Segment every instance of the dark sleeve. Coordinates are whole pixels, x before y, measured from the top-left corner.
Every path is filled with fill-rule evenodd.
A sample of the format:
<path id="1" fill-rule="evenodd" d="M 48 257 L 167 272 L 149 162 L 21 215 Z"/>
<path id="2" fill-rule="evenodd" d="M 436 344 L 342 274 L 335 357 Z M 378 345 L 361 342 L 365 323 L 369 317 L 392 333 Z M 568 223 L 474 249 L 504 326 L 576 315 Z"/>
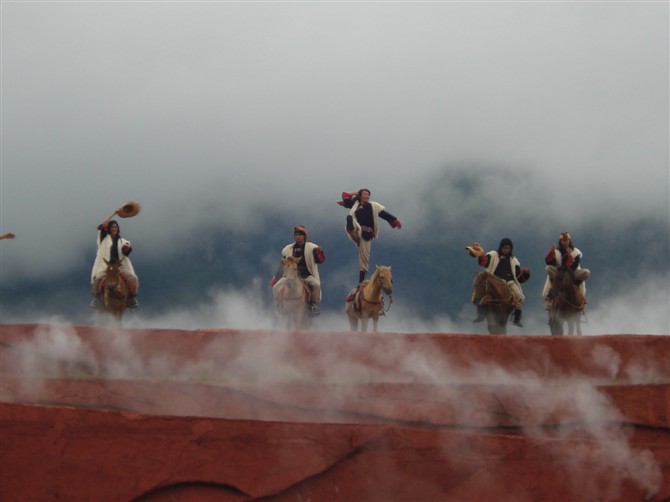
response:
<path id="1" fill-rule="evenodd" d="M 547 254 L 545 258 L 545 262 L 547 265 L 551 265 L 555 266 L 556 264 L 556 258 L 555 253 L 553 247 Z"/>
<path id="2" fill-rule="evenodd" d="M 102 241 L 108 234 L 107 225 L 105 224 L 101 224 L 96 228 L 99 232 L 98 243 L 102 242 Z"/>
<path id="3" fill-rule="evenodd" d="M 381 212 L 380 210 L 379 216 L 388 222 L 391 223 L 397 219 L 394 215 L 391 214 L 384 210 L 382 210 Z"/>
<path id="4" fill-rule="evenodd" d="M 343 206 L 346 208 L 351 209 L 353 206 L 356 200 L 356 196 L 351 196 L 346 192 L 342 192 L 342 198 Z"/>
<path id="5" fill-rule="evenodd" d="M 491 256 L 487 254 L 483 254 L 485 255 L 480 256 L 478 260 L 479 264 L 484 267 L 488 267 L 490 263 L 491 259 Z"/>
<path id="6" fill-rule="evenodd" d="M 103 238 L 107 236 L 108 234 L 108 229 L 106 224 L 100 224 L 97 228 L 97 230 L 101 232 L 101 238 Z"/>
<path id="7" fill-rule="evenodd" d="M 283 277 L 283 265 L 280 261 L 280 264 L 278 268 L 273 277 L 274 277 L 274 280 L 277 281 Z"/>
<path id="8" fill-rule="evenodd" d="M 318 246 L 313 249 L 313 256 L 316 263 L 319 264 L 323 263 L 325 260 L 325 254 L 322 248 Z"/>
<path id="9" fill-rule="evenodd" d="M 572 263 L 570 267 L 573 271 L 577 269 L 581 261 L 581 256 L 578 256 L 574 258 Z"/>
<path id="10" fill-rule="evenodd" d="M 519 277 L 521 273 L 521 269 L 520 265 L 516 265 L 515 268 L 514 272 L 514 276 L 518 278 Z"/>

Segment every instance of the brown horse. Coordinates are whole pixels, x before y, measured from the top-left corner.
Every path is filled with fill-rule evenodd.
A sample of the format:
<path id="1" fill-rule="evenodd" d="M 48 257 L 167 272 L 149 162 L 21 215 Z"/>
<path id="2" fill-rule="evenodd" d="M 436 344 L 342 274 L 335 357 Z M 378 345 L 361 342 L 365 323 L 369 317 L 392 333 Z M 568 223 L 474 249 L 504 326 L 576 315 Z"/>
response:
<path id="1" fill-rule="evenodd" d="M 100 312 L 106 317 L 111 316 L 120 325 L 124 312 L 128 305 L 128 287 L 125 280 L 120 272 L 120 267 L 125 258 L 118 261 L 109 262 L 111 261 L 104 260 L 107 266 L 104 278 L 102 279 L 103 285 L 103 307 Z"/>
<path id="2" fill-rule="evenodd" d="M 559 267 L 553 277 L 550 277 L 551 284 L 551 288 L 548 295 L 548 302 L 547 306 L 548 312 L 550 330 L 552 335 L 564 335 L 564 322 L 568 327 L 568 334 L 571 335 L 575 334 L 582 335 L 581 326 L 581 317 L 584 311 L 586 301 L 584 296 L 577 285 L 574 284 L 574 273 L 571 268 Z"/>
<path id="3" fill-rule="evenodd" d="M 351 331 L 357 331 L 359 318 L 361 322 L 361 331 L 366 332 L 370 318 L 373 322 L 373 331 L 377 333 L 378 322 L 380 315 L 382 315 L 384 307 L 382 292 L 388 296 L 392 302 L 392 290 L 393 282 L 391 268 L 390 266 L 377 266 L 375 271 L 369 280 L 362 282 L 352 301 L 345 302 L 345 311 L 348 316 Z"/>
<path id="4" fill-rule="evenodd" d="M 476 273 L 474 284 L 474 290 L 472 300 L 474 304 L 485 308 L 488 332 L 490 334 L 507 334 L 507 324 L 510 314 L 514 310 L 513 296 L 507 282 L 486 271 Z"/>
<path id="5" fill-rule="evenodd" d="M 309 289 L 304 282 L 299 276 L 298 269 L 299 260 L 294 257 L 290 256 L 282 259 L 284 274 L 283 281 L 278 282 L 273 289 L 273 295 L 275 303 L 275 310 L 278 317 L 283 318 L 286 322 L 286 327 L 296 329 L 308 328 L 311 324 L 311 316 L 307 315 L 307 309 L 310 299 L 310 294 Z"/>

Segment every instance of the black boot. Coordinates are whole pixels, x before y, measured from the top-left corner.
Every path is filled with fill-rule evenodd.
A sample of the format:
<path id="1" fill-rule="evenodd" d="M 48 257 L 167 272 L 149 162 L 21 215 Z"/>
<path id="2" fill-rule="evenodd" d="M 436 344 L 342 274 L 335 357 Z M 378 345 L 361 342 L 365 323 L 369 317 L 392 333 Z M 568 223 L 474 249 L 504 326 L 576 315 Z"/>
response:
<path id="1" fill-rule="evenodd" d="M 128 299 L 128 308 L 134 309 L 139 307 L 139 304 L 136 296 L 130 296 Z"/>
<path id="2" fill-rule="evenodd" d="M 365 280 L 366 275 L 367 271 L 363 270 L 360 270 L 362 271 L 359 271 L 359 284 Z"/>
<path id="3" fill-rule="evenodd" d="M 484 306 L 478 305 L 477 308 L 477 316 L 473 321 L 473 323 L 478 323 L 483 321 L 486 320 L 486 309 Z"/>
<path id="4" fill-rule="evenodd" d="M 523 324 L 521 323 L 522 311 L 521 309 L 515 309 L 513 313 L 513 324 L 519 327 L 523 327 Z"/>

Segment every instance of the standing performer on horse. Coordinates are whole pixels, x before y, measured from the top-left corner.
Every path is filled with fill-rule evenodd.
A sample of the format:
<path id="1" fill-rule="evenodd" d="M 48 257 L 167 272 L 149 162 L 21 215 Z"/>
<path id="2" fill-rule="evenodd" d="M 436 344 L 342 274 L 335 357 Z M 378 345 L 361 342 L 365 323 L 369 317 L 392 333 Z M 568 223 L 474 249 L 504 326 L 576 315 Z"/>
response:
<path id="1" fill-rule="evenodd" d="M 136 298 L 139 285 L 138 278 L 130 261 L 129 256 L 133 249 L 131 243 L 120 236 L 120 228 L 117 221 L 111 219 L 123 210 L 120 208 L 108 215 L 98 227 L 97 251 L 91 274 L 91 283 L 93 299 L 90 306 L 94 308 L 102 308 L 104 304 L 101 294 L 101 281 L 104 277 L 107 269 L 107 262 L 120 262 L 120 273 L 127 283 L 129 292 L 128 303 L 128 308 L 135 308 L 140 307 Z"/>
<path id="2" fill-rule="evenodd" d="M 302 280 L 309 288 L 311 300 L 310 301 L 311 311 L 313 315 L 319 315 L 320 313 L 318 306 L 322 298 L 320 278 L 318 268 L 318 264 L 325 262 L 325 253 L 321 247 L 311 242 L 307 242 L 307 229 L 303 226 L 296 226 L 294 229 L 294 236 L 295 242 L 284 247 L 281 252 L 282 260 L 290 256 L 299 259 L 298 271 Z M 286 280 L 283 276 L 283 263 L 280 266 L 272 279 L 270 284 L 273 288 L 273 295 L 280 291 L 283 285 Z"/>
<path id="3" fill-rule="evenodd" d="M 543 290 L 543 296 L 547 305 L 551 304 L 555 293 L 551 289 L 551 284 L 558 270 L 562 267 L 571 270 L 574 277 L 573 282 L 579 289 L 582 295 L 586 294 L 585 280 L 590 276 L 590 270 L 581 268 L 581 260 L 583 255 L 581 251 L 573 245 L 569 232 L 563 232 L 559 235 L 558 246 L 552 245 L 548 253 L 545 258 L 547 277 Z"/>
<path id="4" fill-rule="evenodd" d="M 349 238 L 357 245 L 359 254 L 359 284 L 365 279 L 369 266 L 369 262 L 372 241 L 378 237 L 379 229 L 379 218 L 386 220 L 394 228 L 403 228 L 400 220 L 386 211 L 384 206 L 376 202 L 370 200 L 370 190 L 364 188 L 356 192 L 342 192 L 342 199 L 336 203 L 351 210 L 347 216 L 345 229 Z"/>
<path id="5" fill-rule="evenodd" d="M 521 322 L 522 312 L 522 308 L 525 300 L 525 296 L 521 287 L 521 283 L 525 282 L 530 276 L 530 271 L 526 268 L 521 268 L 520 262 L 513 254 L 513 244 L 510 238 L 503 238 L 500 242 L 498 249 L 487 253 L 483 249 L 477 242 L 467 247 L 472 257 L 478 257 L 478 261 L 480 265 L 486 268 L 486 271 L 507 282 L 513 297 L 514 310 L 513 315 L 513 324 L 519 327 L 523 327 Z M 477 307 L 477 317 L 472 321 L 476 323 L 486 320 L 486 310 L 483 306 L 478 304 Z"/>

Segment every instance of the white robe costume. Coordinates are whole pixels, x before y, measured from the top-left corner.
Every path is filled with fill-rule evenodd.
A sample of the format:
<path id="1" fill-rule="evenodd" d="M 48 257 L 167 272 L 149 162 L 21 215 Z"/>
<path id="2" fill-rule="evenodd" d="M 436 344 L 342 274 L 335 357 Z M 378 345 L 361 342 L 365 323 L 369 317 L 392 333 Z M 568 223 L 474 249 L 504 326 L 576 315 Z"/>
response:
<path id="1" fill-rule="evenodd" d="M 507 281 L 514 298 L 514 304 L 515 308 L 520 309 L 522 308 L 525 301 L 525 296 L 517 277 L 516 276 L 516 271 L 517 267 L 521 268 L 519 260 L 513 256 L 510 259 L 510 264 L 513 280 Z M 486 253 L 490 258 L 489 264 L 486 271 L 493 275 L 500 261 L 500 257 L 497 251 L 496 250 Z"/>
<path id="2" fill-rule="evenodd" d="M 585 279 L 590 275 L 590 271 L 587 269 L 582 269 L 579 263 L 575 271 L 575 276 L 582 281 L 579 286 L 580 291 L 584 296 L 586 293 Z M 543 288 L 542 295 L 546 298 L 551 288 L 551 281 L 548 274 Z M 554 252 L 554 256 L 556 263 L 555 267 L 558 268 L 562 265 L 562 256 L 559 250 L 555 248 Z M 573 248 L 572 252 L 569 254 L 575 259 L 579 257 L 581 262 L 582 252 L 577 248 Z M 552 265 L 547 265 L 546 269 Z"/>
<path id="3" fill-rule="evenodd" d="M 362 228 L 356 217 L 356 211 L 360 205 L 360 204 L 357 200 L 351 208 L 349 214 L 352 216 L 354 229 L 352 232 L 346 231 L 350 239 L 357 243 L 362 240 Z M 375 240 L 378 236 L 380 226 L 379 223 L 379 213 L 385 210 L 385 206 L 373 201 L 366 202 L 371 205 L 374 223 L 374 229 L 373 236 L 371 240 Z"/>
<path id="4" fill-rule="evenodd" d="M 317 264 L 314 258 L 314 249 L 319 248 L 316 244 L 309 242 L 305 242 L 304 249 L 304 258 L 307 269 L 311 275 L 302 279 L 310 288 L 313 303 L 317 304 L 321 302 L 322 296 L 319 273 Z M 283 259 L 293 256 L 293 250 L 296 243 L 292 243 L 283 248 L 281 254 Z M 273 295 L 276 299 L 286 279 L 282 277 L 273 287 Z"/>
<path id="5" fill-rule="evenodd" d="M 345 230 L 349 238 L 358 246 L 359 254 L 359 270 L 366 271 L 369 269 L 369 259 L 371 251 L 371 244 L 378 236 L 380 227 L 379 222 L 379 213 L 385 210 L 385 206 L 373 201 L 366 202 L 372 207 L 373 223 L 374 223 L 373 236 L 369 241 L 362 238 L 362 228 L 356 217 L 356 210 L 359 208 L 360 204 L 357 200 L 351 208 L 349 213 L 352 217 L 354 227 L 352 231 L 347 230 L 345 224 Z"/>
<path id="6" fill-rule="evenodd" d="M 102 231 L 98 231 L 97 254 L 92 268 L 91 277 L 91 284 L 93 285 L 96 279 L 104 278 L 107 266 L 104 260 L 109 261 L 111 256 L 112 238 L 109 233 L 101 240 Z M 139 289 L 139 282 L 130 259 L 122 253 L 123 246 L 131 246 L 130 241 L 120 237 L 117 244 L 118 248 L 118 256 L 121 261 L 120 272 L 124 274 L 127 278 L 135 283 L 135 289 Z"/>

